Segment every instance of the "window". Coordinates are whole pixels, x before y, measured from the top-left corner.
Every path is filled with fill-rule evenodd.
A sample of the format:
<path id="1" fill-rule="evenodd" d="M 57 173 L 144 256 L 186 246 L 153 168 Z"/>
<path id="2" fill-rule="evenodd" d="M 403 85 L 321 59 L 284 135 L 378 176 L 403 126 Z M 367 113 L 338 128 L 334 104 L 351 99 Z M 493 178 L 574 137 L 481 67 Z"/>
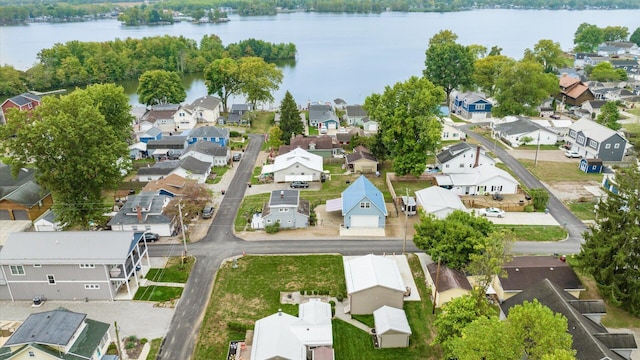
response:
<path id="1" fill-rule="evenodd" d="M 598 144 L 597 142 L 593 140 L 589 140 L 589 146 L 595 149 L 597 149 Z"/>
<path id="2" fill-rule="evenodd" d="M 55 278 L 53 274 L 47 274 L 46 277 L 47 275 L 47 280 L 50 285 L 55 285 L 56 283 Z"/>
<path id="3" fill-rule="evenodd" d="M 485 104 L 476 104 L 475 107 L 476 110 L 485 110 Z"/>
<path id="4" fill-rule="evenodd" d="M 446 163 L 445 168 L 449 168 L 450 166 L 451 165 L 447 164 Z"/>
<path id="5" fill-rule="evenodd" d="M 360 204 L 360 208 L 365 209 L 371 208 L 370 207 L 370 202 L 361 202 Z"/>
<path id="6" fill-rule="evenodd" d="M 28 351 L 29 357 L 35 357 L 35 353 L 33 351 L 29 351 L 29 353 Z"/>
<path id="7" fill-rule="evenodd" d="M 10 269 L 11 275 L 17 276 L 18 275 L 25 275 L 24 267 L 21 265 L 10 265 Z"/>
<path id="8" fill-rule="evenodd" d="M 579 144 L 583 144 L 585 143 L 585 139 L 584 136 L 580 135 L 579 135 L 577 139 L 577 141 Z"/>
<path id="9" fill-rule="evenodd" d="M 98 284 L 85 284 L 84 287 L 87 290 L 96 290 L 100 289 L 100 285 Z"/>
<path id="10" fill-rule="evenodd" d="M 287 208 L 279 208 L 279 212 L 287 212 L 290 210 Z"/>
<path id="11" fill-rule="evenodd" d="M 569 135 L 571 138 L 575 138 L 576 136 L 576 131 L 574 130 L 570 130 Z"/>
<path id="12" fill-rule="evenodd" d="M 620 144 L 619 143 L 615 143 L 617 144 L 614 144 L 614 149 L 619 149 L 620 148 Z"/>
<path id="13" fill-rule="evenodd" d="M 292 220 L 290 220 L 286 221 L 290 224 L 292 223 Z"/>
<path id="14" fill-rule="evenodd" d="M 465 166 L 465 164 L 464 163 L 460 163 L 459 166 L 460 168 L 464 168 Z"/>
<path id="15" fill-rule="evenodd" d="M 40 268 L 41 266 L 41 264 L 33 264 L 33 267 L 36 268 Z"/>
<path id="16" fill-rule="evenodd" d="M 272 222 L 269 218 L 266 222 L 268 224 L 270 224 Z"/>
<path id="17" fill-rule="evenodd" d="M 502 188 L 504 187 L 500 186 L 491 186 L 491 190 L 492 192 L 497 191 L 502 191 Z"/>
<path id="18" fill-rule="evenodd" d="M 442 137 L 444 138 L 448 138 L 449 137 L 449 133 L 448 132 L 444 132 Z"/>
<path id="19" fill-rule="evenodd" d="M 605 149 L 610 149 L 611 148 L 611 144 L 606 144 L 605 147 Z"/>
<path id="20" fill-rule="evenodd" d="M 91 268 L 95 268 L 95 265 L 93 264 L 79 264 L 79 267 L 85 269 Z"/>

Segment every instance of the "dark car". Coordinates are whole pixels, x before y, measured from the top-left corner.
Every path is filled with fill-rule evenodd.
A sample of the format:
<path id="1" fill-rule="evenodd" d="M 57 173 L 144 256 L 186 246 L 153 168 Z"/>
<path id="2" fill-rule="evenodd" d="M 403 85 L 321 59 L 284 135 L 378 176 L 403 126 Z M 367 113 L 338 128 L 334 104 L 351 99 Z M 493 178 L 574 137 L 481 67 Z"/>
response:
<path id="1" fill-rule="evenodd" d="M 309 183 L 301 181 L 293 181 L 290 186 L 292 188 L 307 188 L 309 187 Z"/>
<path id="2" fill-rule="evenodd" d="M 143 232 L 143 236 L 140 238 L 139 242 L 143 241 L 143 239 L 147 241 L 145 242 L 154 242 L 159 240 L 159 236 L 157 233 L 153 233 L 148 232 L 144 233 Z"/>
<path id="3" fill-rule="evenodd" d="M 214 212 L 214 207 L 210 205 L 209 205 L 205 207 L 202 212 L 202 218 L 204 219 L 208 219 L 212 217 Z"/>
<path id="4" fill-rule="evenodd" d="M 236 162 L 241 160 L 241 155 L 243 154 L 239 153 L 236 153 L 232 156 L 232 160 Z"/>

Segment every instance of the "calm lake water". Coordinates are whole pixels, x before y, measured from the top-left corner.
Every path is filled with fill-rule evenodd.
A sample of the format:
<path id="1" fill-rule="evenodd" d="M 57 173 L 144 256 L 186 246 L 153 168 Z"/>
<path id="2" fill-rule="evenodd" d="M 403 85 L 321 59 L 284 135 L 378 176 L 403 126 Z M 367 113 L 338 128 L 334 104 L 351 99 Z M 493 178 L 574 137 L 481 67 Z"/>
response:
<path id="1" fill-rule="evenodd" d="M 250 38 L 254 38 L 272 42 L 294 42 L 299 50 L 295 66 L 283 67 L 284 79 L 280 89 L 275 95 L 276 101 L 280 102 L 286 90 L 290 91 L 298 103 L 310 101 L 330 101 L 339 97 L 350 103 L 362 103 L 366 96 L 383 91 L 385 86 L 404 80 L 413 75 L 422 75 L 425 53 L 429 38 L 442 29 L 450 29 L 459 36 L 458 41 L 463 44 L 480 44 L 490 48 L 495 45 L 503 48 L 503 54 L 519 60 L 526 48 L 532 48 L 539 39 L 551 39 L 560 43 L 563 49 L 568 50 L 573 46 L 573 35 L 580 24 L 585 22 L 601 26 L 627 26 L 632 33 L 640 24 L 640 10 L 547 11 L 543 10 L 480 10 L 454 13 L 413 13 L 347 14 L 293 13 L 259 17 L 240 17 L 232 15 L 229 22 L 220 24 L 204 24 L 178 23 L 166 26 L 125 27 L 115 20 L 108 20 L 62 24 L 35 23 L 24 26 L 0 27 L 0 64 L 7 64 L 25 70 L 35 63 L 37 54 L 41 49 L 72 40 L 89 41 L 102 41 L 129 37 L 138 38 L 161 35 L 181 35 L 198 41 L 206 34 L 217 34 L 227 44 Z M 206 87 L 199 75 L 185 77 L 188 102 L 206 94 Z M 132 103 L 136 103 L 135 81 L 124 84 L 132 96 Z"/>

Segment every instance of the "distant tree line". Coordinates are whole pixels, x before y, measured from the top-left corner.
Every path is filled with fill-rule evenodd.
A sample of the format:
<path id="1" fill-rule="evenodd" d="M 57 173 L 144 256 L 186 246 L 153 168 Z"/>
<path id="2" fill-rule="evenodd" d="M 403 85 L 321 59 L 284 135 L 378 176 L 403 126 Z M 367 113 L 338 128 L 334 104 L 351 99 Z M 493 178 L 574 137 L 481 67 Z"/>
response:
<path id="1" fill-rule="evenodd" d="M 296 46 L 291 43 L 275 44 L 259 40 L 251 39 L 224 46 L 220 38 L 214 35 L 204 36 L 199 44 L 195 41 L 182 36 L 176 37 L 166 35 L 159 37 L 149 37 L 141 39 L 128 38 L 124 40 L 118 39 L 106 42 L 89 42 L 71 41 L 64 44 L 59 43 L 50 48 L 42 50 L 38 53 L 38 63 L 24 73 L 7 65 L 0 67 L 0 73 L 3 79 L 9 79 L 0 86 L 0 96 L 11 96 L 24 91 L 26 88 L 34 90 L 44 90 L 65 87 L 71 87 L 97 83 L 106 83 L 138 78 L 143 73 L 150 70 L 163 70 L 181 73 L 192 73 L 203 72 L 206 66 L 217 59 L 228 58 L 239 59 L 247 56 L 260 57 L 267 61 L 287 59 L 296 59 Z"/>
<path id="2" fill-rule="evenodd" d="M 144 5 L 130 7 L 126 9 L 118 15 L 118 20 L 123 22 L 126 26 L 157 24 L 174 24 L 173 14 L 171 11 L 167 11 L 155 7 L 151 7 Z"/>
<path id="3" fill-rule="evenodd" d="M 0 5 L 0 25 L 13 25 L 23 23 L 30 19 L 43 18 L 50 18 L 59 21 L 65 21 L 89 15 L 94 16 L 112 11 L 114 7 L 103 4 L 83 4 L 73 5 L 66 3 L 35 3 L 33 4 L 11 5 Z"/>

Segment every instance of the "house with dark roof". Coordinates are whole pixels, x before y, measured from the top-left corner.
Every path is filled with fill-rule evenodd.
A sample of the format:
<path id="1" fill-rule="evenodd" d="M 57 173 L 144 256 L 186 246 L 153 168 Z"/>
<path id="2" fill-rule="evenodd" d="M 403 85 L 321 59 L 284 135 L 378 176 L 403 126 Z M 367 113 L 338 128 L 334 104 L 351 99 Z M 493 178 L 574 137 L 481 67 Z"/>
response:
<path id="1" fill-rule="evenodd" d="M 139 181 L 150 181 L 159 180 L 171 174 L 175 174 L 186 179 L 190 179 L 195 180 L 199 183 L 204 183 L 210 174 L 212 164 L 207 162 L 201 161 L 191 156 L 187 156 L 179 160 L 169 160 L 157 162 L 152 166 L 139 168 L 137 175 Z"/>
<path id="2" fill-rule="evenodd" d="M 345 163 L 348 170 L 353 172 L 368 173 L 372 173 L 378 171 L 378 161 L 376 157 L 367 151 L 355 151 L 351 154 L 348 154 L 345 158 Z"/>
<path id="3" fill-rule="evenodd" d="M 611 333 L 601 324 L 600 320 L 606 313 L 604 302 L 600 300 L 581 300 L 565 291 L 562 286 L 547 278 L 544 278 L 531 284 L 521 292 L 500 304 L 502 318 L 506 317 L 514 306 L 523 304 L 525 301 L 532 302 L 536 300 L 541 304 L 551 309 L 554 313 L 561 314 L 567 319 L 568 326 L 567 330 L 573 337 L 572 347 L 576 352 L 576 359 L 585 360 L 627 360 L 631 358 L 631 352 L 638 348 L 633 333 Z"/>
<path id="4" fill-rule="evenodd" d="M 610 62 L 615 69 L 623 69 L 627 74 L 629 78 L 634 78 L 640 74 L 640 64 L 638 59 L 611 59 Z"/>
<path id="5" fill-rule="evenodd" d="M 574 57 L 574 68 L 581 69 L 583 69 L 585 65 L 585 58 L 590 56 L 595 57 L 599 55 L 595 53 L 576 53 Z"/>
<path id="6" fill-rule="evenodd" d="M 350 128 L 350 129 L 340 128 L 338 132 L 336 132 L 334 136 L 335 136 L 337 144 L 343 147 L 350 144 L 353 138 L 357 136 L 361 137 L 365 135 L 363 130 L 359 128 Z"/>
<path id="7" fill-rule="evenodd" d="M 225 122 L 226 124 L 235 125 L 245 125 L 249 123 L 249 120 L 247 116 L 252 110 L 250 104 L 232 104 L 229 113 Z"/>
<path id="8" fill-rule="evenodd" d="M 609 42 L 605 42 L 599 45 L 598 50 L 598 54 L 603 56 L 620 55 L 628 54 L 635 55 L 640 55 L 640 48 L 637 44 L 633 42 L 619 41 L 611 41 Z"/>
<path id="9" fill-rule="evenodd" d="M 470 294 L 472 290 L 472 286 L 467 278 L 462 272 L 450 268 L 445 265 L 439 265 L 436 263 L 431 263 L 426 265 L 428 275 L 426 278 L 426 282 L 431 291 L 431 300 L 435 302 L 436 307 L 440 307 L 446 303 L 458 297 Z"/>
<path id="10" fill-rule="evenodd" d="M 572 151 L 576 151 L 580 156 L 590 159 L 599 159 L 603 161 L 622 161 L 626 152 L 627 140 L 619 133 L 594 121 L 583 118 L 570 125 L 568 133 L 565 136 L 565 141 Z"/>
<path id="11" fill-rule="evenodd" d="M 503 266 L 506 275 L 505 277 L 499 276 L 495 277 L 492 285 L 496 292 L 497 297 L 501 301 L 507 300 L 545 278 L 549 279 L 559 286 L 565 291 L 578 298 L 581 292 L 586 290 L 571 267 L 565 262 L 554 256 L 515 256 L 511 261 Z"/>
<path id="12" fill-rule="evenodd" d="M 199 141 L 207 141 L 215 143 L 221 146 L 227 146 L 229 142 L 230 138 L 230 134 L 229 129 L 212 126 L 203 126 L 191 130 L 188 135 L 188 144 L 192 144 Z"/>
<path id="13" fill-rule="evenodd" d="M 489 118 L 491 117 L 491 112 L 493 104 L 489 101 L 481 94 L 473 92 L 457 92 L 451 96 L 450 112 L 458 116 L 468 120 L 477 120 Z"/>
<path id="14" fill-rule="evenodd" d="M 110 324 L 87 318 L 86 314 L 74 312 L 61 308 L 52 311 L 30 314 L 0 349 L 0 359 L 23 359 L 33 358 L 70 360 L 83 359 L 101 359 L 111 342 L 109 330 Z"/>
<path id="15" fill-rule="evenodd" d="M 335 143 L 332 137 L 328 135 L 312 136 L 304 136 L 299 134 L 290 140 L 290 145 L 281 145 L 277 152 L 281 155 L 285 154 L 297 148 L 300 148 L 312 154 L 321 156 L 323 158 L 332 158 L 335 154 L 341 153 L 341 149 L 340 145 Z"/>
<path id="16" fill-rule="evenodd" d="M 499 138 L 513 147 L 518 147 L 521 145 L 555 145 L 558 140 L 558 135 L 544 127 L 532 121 L 528 117 L 520 116 L 508 116 L 514 120 L 510 121 L 503 121 L 494 125 L 492 130 L 493 136 Z"/>
<path id="17" fill-rule="evenodd" d="M 581 105 L 581 109 L 588 113 L 591 118 L 595 119 L 600 112 L 601 107 L 608 102 L 605 100 L 588 100 L 590 101 L 586 101 Z"/>
<path id="18" fill-rule="evenodd" d="M 147 144 L 150 140 L 159 140 L 161 139 L 163 135 L 162 131 L 159 127 L 153 126 L 150 128 L 144 133 L 138 136 L 140 142 Z"/>
<path id="19" fill-rule="evenodd" d="M 168 136 L 170 137 L 165 137 L 158 140 L 150 140 L 147 144 L 147 154 L 157 160 L 164 159 L 177 159 L 184 151 L 188 146 L 187 136 Z"/>
<path id="20" fill-rule="evenodd" d="M 176 127 L 179 130 L 193 129 L 197 123 L 217 123 L 222 110 L 222 103 L 220 99 L 213 96 L 208 95 L 195 100 L 190 104 L 182 105 L 179 110 L 175 112 L 173 116 Z"/>
<path id="21" fill-rule="evenodd" d="M 34 221 L 52 207 L 53 201 L 51 193 L 42 188 L 36 183 L 35 176 L 36 170 L 28 168 L 21 168 L 16 177 L 12 175 L 10 166 L 0 163 L 0 220 L 27 220 Z"/>
<path id="22" fill-rule="evenodd" d="M 220 146 L 219 144 L 207 141 L 198 141 L 198 142 L 191 144 L 183 153 L 179 158 L 182 159 L 190 156 L 204 162 L 210 163 L 213 166 L 225 166 L 228 164 L 231 157 L 231 153 L 229 148 L 225 146 Z"/>
<path id="23" fill-rule="evenodd" d="M 347 125 L 352 126 L 363 126 L 363 120 L 368 117 L 367 111 L 360 105 L 346 105 L 345 117 L 347 122 Z"/>
<path id="24" fill-rule="evenodd" d="M 0 114 L 0 126 L 6 123 L 6 118 L 8 110 L 13 108 L 17 109 L 21 111 L 29 111 L 34 109 L 41 104 L 41 97 L 27 92 L 10 98 L 5 100 L 0 106 L 2 114 Z"/>
<path id="25" fill-rule="evenodd" d="M 586 101 L 595 99 L 594 95 L 588 86 L 578 78 L 571 77 L 565 74 L 559 77 L 559 92 L 553 96 L 563 104 L 567 104 L 573 106 L 579 106 Z"/>
<path id="26" fill-rule="evenodd" d="M 177 130 L 174 118 L 174 114 L 178 111 L 180 106 L 177 104 L 164 104 L 162 105 L 155 105 L 149 108 L 145 114 L 143 115 L 141 120 L 137 127 L 139 132 L 145 132 L 154 125 L 165 132 L 174 132 Z"/>
<path id="27" fill-rule="evenodd" d="M 156 233 L 162 236 L 172 236 L 176 229 L 177 224 L 176 217 L 172 215 L 165 215 L 164 210 L 172 198 L 165 195 L 161 195 L 157 192 L 142 192 L 137 195 L 130 195 L 127 201 L 108 223 L 113 231 L 148 231 Z"/>
<path id="28" fill-rule="evenodd" d="M 470 144 L 466 142 L 461 142 L 445 148 L 436 155 L 436 164 L 443 174 L 460 173 L 469 173 L 473 172 L 473 168 L 483 165 L 495 166 L 495 160 L 486 154 L 484 148 Z"/>
<path id="29" fill-rule="evenodd" d="M 334 109 L 332 105 L 326 104 L 309 104 L 309 126 L 318 128 L 333 129 L 337 129 L 339 126 L 339 120 L 336 114 Z"/>
<path id="30" fill-rule="evenodd" d="M 186 179 L 176 174 L 171 174 L 158 180 L 148 182 L 145 186 L 140 192 L 149 192 L 158 193 L 159 195 L 163 195 L 168 196 L 172 198 L 178 196 L 183 196 L 187 187 L 189 182 L 195 182 L 195 180 Z"/>
<path id="31" fill-rule="evenodd" d="M 132 299 L 140 278 L 149 270 L 150 264 L 145 240 L 141 239 L 142 233 L 135 233 L 131 231 L 63 231 L 59 232 L 21 232 L 11 233 L 0 253 L 0 297 L 5 300 L 32 300 L 36 295 L 51 300 L 113 300 L 117 298 Z"/>
<path id="32" fill-rule="evenodd" d="M 275 190 L 271 192 L 269 201 L 263 207 L 261 216 L 265 227 L 276 223 L 280 223 L 280 228 L 305 228 L 309 226 L 310 204 L 308 200 L 300 199 L 300 192 L 297 190 Z"/>

